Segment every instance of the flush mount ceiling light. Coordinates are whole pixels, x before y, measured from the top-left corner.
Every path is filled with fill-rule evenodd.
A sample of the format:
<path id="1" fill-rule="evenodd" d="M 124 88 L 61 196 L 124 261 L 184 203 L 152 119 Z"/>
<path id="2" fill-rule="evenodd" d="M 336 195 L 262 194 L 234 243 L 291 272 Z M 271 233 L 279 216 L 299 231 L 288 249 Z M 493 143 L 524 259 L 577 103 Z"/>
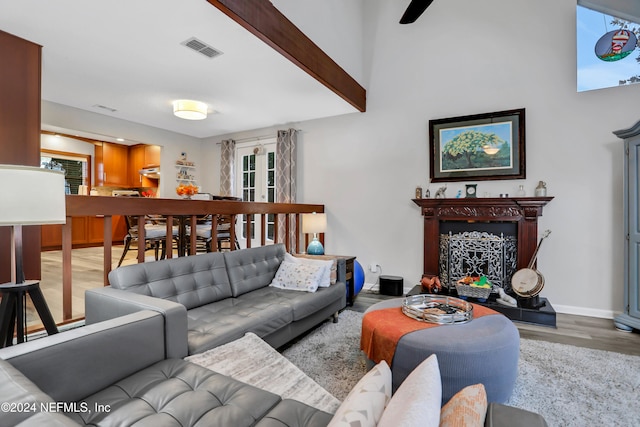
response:
<path id="1" fill-rule="evenodd" d="M 177 100 L 173 102 L 174 111 L 174 115 L 180 118 L 190 120 L 202 120 L 206 118 L 208 109 L 207 105 L 203 102 L 191 100 Z"/>

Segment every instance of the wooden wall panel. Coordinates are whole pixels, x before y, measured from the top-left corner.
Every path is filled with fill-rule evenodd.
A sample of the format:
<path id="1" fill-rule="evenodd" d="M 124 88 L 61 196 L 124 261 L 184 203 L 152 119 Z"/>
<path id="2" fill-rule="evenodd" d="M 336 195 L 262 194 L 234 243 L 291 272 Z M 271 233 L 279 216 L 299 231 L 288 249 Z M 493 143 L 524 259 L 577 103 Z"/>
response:
<path id="1" fill-rule="evenodd" d="M 40 162 L 41 84 L 41 46 L 35 44 L 4 32 L 0 31 L 0 55 L 2 62 L 0 69 L 0 163 L 38 166 Z M 23 228 L 24 250 L 23 254 L 26 279 L 41 279 L 40 260 L 40 226 L 31 226 Z M 0 227 L 0 283 L 11 281 L 11 268 L 10 256 L 11 246 L 9 227 Z"/>

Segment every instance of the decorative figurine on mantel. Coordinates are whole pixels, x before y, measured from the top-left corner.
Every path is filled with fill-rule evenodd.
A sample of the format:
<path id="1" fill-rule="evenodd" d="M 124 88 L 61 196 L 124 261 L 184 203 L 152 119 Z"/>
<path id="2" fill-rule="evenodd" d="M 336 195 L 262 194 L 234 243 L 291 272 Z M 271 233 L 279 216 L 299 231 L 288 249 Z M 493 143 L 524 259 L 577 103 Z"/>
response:
<path id="1" fill-rule="evenodd" d="M 539 183 L 535 190 L 535 196 L 538 197 L 544 197 L 547 195 L 547 191 L 546 184 L 544 181 L 539 181 Z"/>
<path id="2" fill-rule="evenodd" d="M 426 273 L 422 275 L 421 284 L 422 288 L 430 294 L 436 294 L 442 291 L 442 286 L 439 278 L 437 275 L 430 273 Z"/>
<path id="3" fill-rule="evenodd" d="M 444 187 L 440 187 L 437 191 L 435 195 L 436 200 L 437 199 L 442 198 L 446 198 L 446 197 L 445 193 L 447 188 L 446 185 Z"/>

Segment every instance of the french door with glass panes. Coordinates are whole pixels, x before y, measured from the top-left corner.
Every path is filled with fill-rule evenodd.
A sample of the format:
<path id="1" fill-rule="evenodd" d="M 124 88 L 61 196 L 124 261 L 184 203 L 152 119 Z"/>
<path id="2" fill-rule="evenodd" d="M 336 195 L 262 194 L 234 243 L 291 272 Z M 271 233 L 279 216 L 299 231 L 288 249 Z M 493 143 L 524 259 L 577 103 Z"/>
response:
<path id="1" fill-rule="evenodd" d="M 262 140 L 258 143 L 238 144 L 236 148 L 236 184 L 239 194 L 244 201 L 257 202 L 268 202 L 272 203 L 276 201 L 276 168 L 276 140 L 274 139 Z M 246 223 L 251 220 L 251 247 L 261 246 L 261 241 L 262 226 L 259 215 L 243 215 L 238 217 L 236 225 L 236 232 L 240 247 L 247 248 Z M 268 214 L 266 220 L 266 245 L 274 242 L 274 214 Z"/>

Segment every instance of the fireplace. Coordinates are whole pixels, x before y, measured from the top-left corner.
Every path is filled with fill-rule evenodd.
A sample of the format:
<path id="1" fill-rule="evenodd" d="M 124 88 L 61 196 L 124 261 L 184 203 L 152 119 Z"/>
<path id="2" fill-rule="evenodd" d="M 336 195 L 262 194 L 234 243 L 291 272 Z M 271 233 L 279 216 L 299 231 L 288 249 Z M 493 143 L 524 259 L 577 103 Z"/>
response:
<path id="1" fill-rule="evenodd" d="M 543 207 L 554 197 L 516 197 L 509 198 L 413 199 L 414 203 L 420 207 L 424 218 L 423 261 L 423 272 L 429 274 L 438 274 L 446 290 L 455 292 L 455 282 L 468 273 L 487 275 L 490 281 L 509 292 L 511 285 L 510 279 L 514 272 L 522 268 L 526 268 L 534 254 L 538 243 L 538 219 L 542 214 Z M 507 307 L 488 300 L 487 305 L 512 319 L 555 327 L 555 312 L 545 298 L 540 298 L 541 304 L 533 308 L 525 306 L 519 299 L 517 308 Z"/>
<path id="2" fill-rule="evenodd" d="M 441 222 L 465 222 L 471 224 L 510 222 L 515 224 L 517 239 L 517 269 L 525 268 L 534 254 L 538 239 L 538 219 L 542 214 L 542 209 L 554 197 L 519 197 L 515 198 L 470 198 L 448 199 L 417 199 L 413 200 L 421 209 L 424 220 L 424 272 L 439 272 L 439 241 Z"/>
<path id="3" fill-rule="evenodd" d="M 439 274 L 442 285 L 450 289 L 454 289 L 457 280 L 465 276 L 486 276 L 492 284 L 500 287 L 509 292 L 511 288 L 511 278 L 517 269 L 517 224 L 512 222 L 484 222 L 442 221 L 440 225 L 439 246 Z"/>

